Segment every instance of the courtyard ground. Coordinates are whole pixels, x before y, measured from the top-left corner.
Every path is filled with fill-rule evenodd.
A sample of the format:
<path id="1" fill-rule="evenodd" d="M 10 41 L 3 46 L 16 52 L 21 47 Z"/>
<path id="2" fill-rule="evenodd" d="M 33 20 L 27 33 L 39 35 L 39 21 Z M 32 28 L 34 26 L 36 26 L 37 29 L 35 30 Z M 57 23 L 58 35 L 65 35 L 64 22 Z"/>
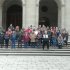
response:
<path id="1" fill-rule="evenodd" d="M 17 48 L 13 49 L 9 48 L 8 49 L 4 48 L 0 48 L 0 70 L 70 70 L 70 47 L 63 47 L 63 49 L 59 49 L 50 47 L 50 48 L 51 49 L 47 50 L 46 46 L 44 51 L 42 48 Z"/>
<path id="2" fill-rule="evenodd" d="M 0 70 L 70 70 L 70 56 L 0 56 Z"/>

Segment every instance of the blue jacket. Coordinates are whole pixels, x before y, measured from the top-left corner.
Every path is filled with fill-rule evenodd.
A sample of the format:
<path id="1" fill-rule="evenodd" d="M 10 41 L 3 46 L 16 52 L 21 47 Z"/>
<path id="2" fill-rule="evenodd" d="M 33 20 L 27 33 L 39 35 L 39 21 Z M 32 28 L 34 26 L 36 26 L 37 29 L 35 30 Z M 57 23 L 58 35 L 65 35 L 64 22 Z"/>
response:
<path id="1" fill-rule="evenodd" d="M 12 34 L 11 37 L 12 42 L 13 41 L 16 40 L 16 34 Z"/>

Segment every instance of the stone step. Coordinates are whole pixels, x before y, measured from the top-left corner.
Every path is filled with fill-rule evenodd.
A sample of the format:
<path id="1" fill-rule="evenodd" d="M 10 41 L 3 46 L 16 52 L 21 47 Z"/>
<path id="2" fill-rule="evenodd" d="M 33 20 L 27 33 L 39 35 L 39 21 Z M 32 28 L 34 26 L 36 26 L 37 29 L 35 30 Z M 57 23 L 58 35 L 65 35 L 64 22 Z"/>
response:
<path id="1" fill-rule="evenodd" d="M 65 50 L 62 49 L 58 50 L 60 49 L 56 50 L 58 49 L 52 50 L 48 50 L 44 49 L 46 50 L 38 49 L 9 49 L 11 48 L 7 49 L 3 48 L 4 49 L 0 49 L 0 55 L 16 55 L 29 56 L 70 56 L 70 50 L 69 49 L 65 49 Z"/>

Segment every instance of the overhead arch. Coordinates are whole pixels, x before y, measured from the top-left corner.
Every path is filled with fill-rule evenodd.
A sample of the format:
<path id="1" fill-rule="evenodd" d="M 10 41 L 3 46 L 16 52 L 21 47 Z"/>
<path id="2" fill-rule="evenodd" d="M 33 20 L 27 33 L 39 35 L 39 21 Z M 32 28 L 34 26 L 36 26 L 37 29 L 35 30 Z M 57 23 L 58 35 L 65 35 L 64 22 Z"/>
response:
<path id="1" fill-rule="evenodd" d="M 15 4 L 13 5 L 12 5 L 7 9 L 6 16 L 6 27 L 7 29 L 10 25 L 11 23 L 14 27 L 19 26 L 21 29 L 22 27 L 22 6 Z"/>
<path id="2" fill-rule="evenodd" d="M 12 20 L 8 20 L 8 18 L 10 18 L 11 19 L 11 17 L 9 17 L 8 13 L 7 12 L 9 11 L 9 8 L 10 8 L 10 10 L 11 10 L 9 13 L 10 15 L 11 11 L 13 12 L 14 10 L 12 11 L 10 7 L 14 6 L 14 8 L 16 7 L 15 5 L 17 5 L 17 8 L 19 9 L 19 7 L 21 7 L 21 9 L 22 9 L 22 5 L 24 5 L 22 4 L 22 0 L 6 0 L 3 2 L 3 5 L 2 5 L 2 15 L 4 16 L 2 17 L 2 25 L 5 30 L 12 23 Z M 21 18 L 21 25 L 20 25 L 20 28 L 22 26 L 22 18 Z M 16 14 L 15 16 L 18 16 L 19 17 L 19 15 Z M 22 10 L 21 10 L 21 13 L 20 14 L 22 14 Z M 16 12 L 20 10 L 18 10 L 16 9 L 17 11 Z M 16 23 L 13 21 L 14 24 Z M 14 17 L 13 15 L 12 18 Z M 22 17 L 22 16 L 21 16 Z M 17 19 L 17 18 L 16 18 Z M 15 20 L 16 21 L 16 20 Z M 15 26 L 15 25 L 14 26 Z"/>
<path id="3" fill-rule="evenodd" d="M 53 0 L 40 0 L 39 5 L 39 23 L 40 25 L 51 26 L 58 26 L 58 7 L 57 3 Z"/>
<path id="4" fill-rule="evenodd" d="M 65 13 L 65 0 L 53 0 L 57 3 L 58 9 L 58 27 L 61 27 L 59 28 L 64 27 L 63 25 L 65 22 L 65 17 L 64 19 Z M 39 4 L 40 0 L 36 0 L 36 24 L 39 25 Z M 36 25 L 36 27 L 37 27 L 37 26 Z"/>

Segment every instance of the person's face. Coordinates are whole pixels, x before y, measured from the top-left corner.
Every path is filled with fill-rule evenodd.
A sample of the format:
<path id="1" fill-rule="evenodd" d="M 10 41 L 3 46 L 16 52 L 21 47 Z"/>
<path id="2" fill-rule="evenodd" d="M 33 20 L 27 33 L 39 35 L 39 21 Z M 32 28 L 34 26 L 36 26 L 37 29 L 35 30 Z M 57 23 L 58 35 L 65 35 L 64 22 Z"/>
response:
<path id="1" fill-rule="evenodd" d="M 45 27 L 45 25 L 42 26 Z"/>
<path id="2" fill-rule="evenodd" d="M 41 25 L 38 26 L 41 27 Z"/>
<path id="3" fill-rule="evenodd" d="M 45 31 L 45 34 L 47 34 L 47 31 Z"/>
<path id="4" fill-rule="evenodd" d="M 12 29 L 8 29 L 9 33 L 11 30 Z"/>
<path id="5" fill-rule="evenodd" d="M 13 24 L 9 25 L 12 26 L 12 25 Z"/>

